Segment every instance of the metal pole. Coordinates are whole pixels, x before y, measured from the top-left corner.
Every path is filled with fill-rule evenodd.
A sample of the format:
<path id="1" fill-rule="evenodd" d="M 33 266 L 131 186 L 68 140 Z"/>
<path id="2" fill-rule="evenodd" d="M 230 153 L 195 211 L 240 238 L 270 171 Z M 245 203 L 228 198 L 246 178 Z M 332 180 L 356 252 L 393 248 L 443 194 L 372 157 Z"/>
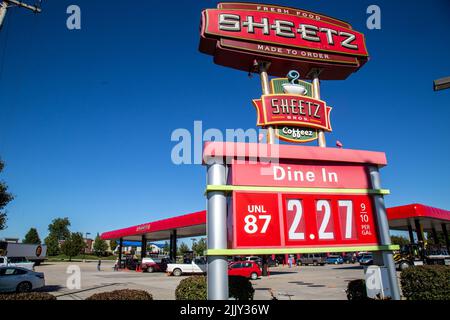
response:
<path id="1" fill-rule="evenodd" d="M 227 249 L 227 213 L 226 196 L 224 192 L 211 192 L 207 194 L 207 239 L 208 249 Z M 228 300 L 229 295 L 228 282 L 228 265 L 226 256 L 207 256 L 207 294 L 208 300 Z M 226 185 L 226 165 L 219 160 L 207 165 L 207 185 Z"/>
<path id="2" fill-rule="evenodd" d="M 8 4 L 6 1 L 3 1 L 0 5 L 0 29 L 1 29 L 5 17 L 7 12 Z"/>
<path id="3" fill-rule="evenodd" d="M 146 237 L 144 236 L 146 235 L 142 235 L 141 242 L 141 260 L 146 257 L 147 241 Z"/>
<path id="4" fill-rule="evenodd" d="M 414 236 L 412 227 L 409 221 L 408 222 L 408 231 L 411 245 L 412 244 L 414 244 Z"/>
<path id="5" fill-rule="evenodd" d="M 312 73 L 313 81 L 312 79 L 313 93 L 313 98 L 316 99 L 320 99 L 320 82 L 319 78 L 320 70 L 314 70 Z M 320 147 L 326 147 L 326 145 L 325 132 L 322 130 L 318 130 L 318 143 Z"/>
<path id="6" fill-rule="evenodd" d="M 389 232 L 389 227 L 385 205 L 383 195 L 376 195 L 372 198 L 374 199 L 376 214 L 377 223 L 380 240 L 381 245 L 391 245 L 391 240 Z M 382 251 L 381 256 L 383 265 L 387 268 L 388 272 L 389 284 L 391 288 L 392 296 L 393 300 L 401 300 L 397 277 L 395 265 L 392 251 Z M 371 166 L 369 170 L 372 188 L 375 189 L 381 189 L 381 184 L 380 175 L 377 167 Z"/>
<path id="7" fill-rule="evenodd" d="M 119 243 L 119 250 L 118 261 L 119 259 L 118 268 L 121 269 L 122 267 L 122 254 L 123 242 L 123 238 L 120 238 Z"/>
<path id="8" fill-rule="evenodd" d="M 40 13 L 42 10 L 36 6 L 29 5 L 23 2 L 16 0 L 3 0 L 3 1 L 0 5 L 0 29 L 1 29 L 4 19 L 6 15 L 9 4 L 12 4 L 17 6 L 23 8 L 30 10 L 36 13 Z"/>
<path id="9" fill-rule="evenodd" d="M 436 229 L 434 225 L 432 225 L 432 233 L 433 241 L 435 245 L 440 245 Z"/>
<path id="10" fill-rule="evenodd" d="M 271 93 L 270 84 L 268 73 L 267 71 L 270 65 L 269 63 L 265 62 L 257 62 L 258 64 L 258 68 L 260 76 L 262 91 L 263 95 L 267 95 Z M 268 129 L 267 136 L 267 143 L 270 144 L 274 144 L 275 140 L 275 130 L 272 126 L 268 126 L 267 131 Z"/>
<path id="11" fill-rule="evenodd" d="M 423 229 L 419 220 L 417 219 L 415 219 L 415 227 L 418 240 L 419 244 L 420 242 L 424 243 L 424 238 Z"/>
<path id="12" fill-rule="evenodd" d="M 173 261 L 173 263 L 176 263 L 177 257 L 177 233 L 176 229 L 174 229 L 171 234 L 171 241 L 170 254 L 171 258 Z"/>

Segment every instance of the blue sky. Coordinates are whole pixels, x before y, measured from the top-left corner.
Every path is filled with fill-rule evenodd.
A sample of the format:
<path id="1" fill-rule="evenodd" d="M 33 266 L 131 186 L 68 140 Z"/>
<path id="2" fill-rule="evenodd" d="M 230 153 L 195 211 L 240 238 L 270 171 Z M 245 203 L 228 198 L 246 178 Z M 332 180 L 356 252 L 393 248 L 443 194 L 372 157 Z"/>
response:
<path id="1" fill-rule="evenodd" d="M 202 9 L 216 7 L 216 1 L 186 1 L 162 2 L 138 0 L 131 5 L 119 6 L 101 0 L 44 1 L 42 14 L 34 15 L 26 10 L 11 9 L 0 33 L 0 156 L 7 164 L 0 178 L 5 181 L 16 198 L 8 207 L 8 229 L 0 232 L 0 237 L 15 236 L 22 238 L 29 227 L 37 227 L 42 239 L 46 236 L 48 223 L 55 217 L 70 217 L 73 231 L 96 233 L 204 209 L 205 169 L 199 165 L 175 166 L 171 160 L 171 150 L 175 144 L 170 139 L 172 131 L 178 128 L 192 129 L 194 120 L 202 120 L 204 128 L 255 128 L 256 115 L 250 100 L 261 96 L 258 77 L 248 78 L 246 73 L 214 65 L 211 58 L 198 52 L 200 13 Z M 334 107 L 332 115 L 333 133 L 326 136 L 330 146 L 338 139 L 348 148 L 385 151 L 390 165 L 382 170 L 383 185 L 393 193 L 385 199 L 388 207 L 416 202 L 450 209 L 449 137 L 450 90 L 436 92 L 432 91 L 432 80 L 450 75 L 450 37 L 445 32 L 450 29 L 448 0 L 432 0 L 425 5 L 409 1 L 315 1 L 305 2 L 278 0 L 277 4 L 297 7 L 329 15 L 350 22 L 356 30 L 365 33 L 371 60 L 358 72 L 345 81 L 322 81 L 322 98 Z M 73 31 L 66 29 L 66 8 L 71 4 L 79 4 L 82 14 L 82 30 Z M 382 15 L 382 30 L 366 29 L 366 8 L 371 4 L 380 5 Z"/>

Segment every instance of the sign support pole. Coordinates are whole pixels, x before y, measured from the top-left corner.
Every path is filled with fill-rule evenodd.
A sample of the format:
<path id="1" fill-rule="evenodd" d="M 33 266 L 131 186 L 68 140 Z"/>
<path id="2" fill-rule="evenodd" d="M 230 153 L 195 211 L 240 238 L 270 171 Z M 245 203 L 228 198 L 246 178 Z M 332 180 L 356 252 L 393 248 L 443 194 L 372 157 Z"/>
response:
<path id="1" fill-rule="evenodd" d="M 312 72 L 313 81 L 312 79 L 313 93 L 313 98 L 316 99 L 320 99 L 320 82 L 319 78 L 320 70 L 318 69 L 313 69 Z M 318 130 L 318 143 L 320 147 L 326 147 L 325 132 L 322 130 Z"/>
<path id="2" fill-rule="evenodd" d="M 215 191 L 207 193 L 207 245 L 208 249 L 227 249 L 227 211 L 226 196 L 223 191 Z M 228 300 L 229 296 L 228 281 L 228 264 L 226 256 L 207 256 L 207 296 L 208 300 Z M 223 159 L 216 159 L 207 164 L 207 185 L 226 185 L 226 166 L 223 162 Z"/>
<path id="3" fill-rule="evenodd" d="M 270 65 L 270 63 L 265 62 L 257 61 L 258 69 L 260 76 L 262 91 L 263 95 L 267 95 L 271 93 L 269 77 L 267 72 Z M 270 126 L 268 126 L 267 131 L 268 129 L 267 136 L 267 143 L 270 144 L 274 144 L 275 142 L 275 131 L 274 127 Z"/>
<path id="4" fill-rule="evenodd" d="M 374 201 L 378 228 L 381 245 L 391 245 L 391 240 L 389 232 L 389 227 L 383 195 L 374 195 L 373 199 Z M 391 289 L 392 297 L 393 300 L 401 300 L 394 260 L 392 251 L 381 251 L 381 253 L 377 253 L 374 255 L 381 255 L 381 262 L 387 269 L 388 282 Z M 371 166 L 369 170 L 372 188 L 381 188 L 381 183 L 379 171 L 377 167 Z M 374 260 L 375 264 L 376 260 Z"/>

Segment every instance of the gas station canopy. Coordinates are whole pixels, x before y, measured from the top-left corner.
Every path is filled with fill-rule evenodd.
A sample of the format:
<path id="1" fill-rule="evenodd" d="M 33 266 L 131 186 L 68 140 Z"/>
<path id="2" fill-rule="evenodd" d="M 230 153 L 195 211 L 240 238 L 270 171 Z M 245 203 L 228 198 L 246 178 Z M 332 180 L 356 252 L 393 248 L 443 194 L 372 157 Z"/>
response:
<path id="1" fill-rule="evenodd" d="M 419 204 L 411 204 L 407 205 L 388 208 L 387 211 L 390 229 L 401 230 L 408 230 L 408 226 L 414 226 L 418 221 L 425 232 L 430 232 L 434 229 L 439 229 L 444 225 L 450 224 L 450 211 Z"/>
<path id="2" fill-rule="evenodd" d="M 143 237 L 147 240 L 152 241 L 166 240 L 170 238 L 174 231 L 175 231 L 178 238 L 201 236 L 206 234 L 206 210 L 192 213 L 152 222 L 117 230 L 102 233 L 101 238 L 105 240 L 120 239 L 131 241 L 141 241 Z"/>

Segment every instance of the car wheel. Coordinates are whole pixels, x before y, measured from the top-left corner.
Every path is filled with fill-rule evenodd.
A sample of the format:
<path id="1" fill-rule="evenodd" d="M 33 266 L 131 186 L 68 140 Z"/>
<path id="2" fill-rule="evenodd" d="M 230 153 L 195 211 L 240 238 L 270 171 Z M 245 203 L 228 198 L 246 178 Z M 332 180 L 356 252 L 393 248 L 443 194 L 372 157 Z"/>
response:
<path id="1" fill-rule="evenodd" d="M 21 293 L 30 292 L 32 288 L 32 287 L 31 283 L 27 282 L 22 282 L 17 285 L 16 290 L 17 293 Z"/>
<path id="2" fill-rule="evenodd" d="M 173 271 L 173 275 L 176 276 L 181 276 L 182 272 L 180 268 L 179 270 L 178 268 L 174 270 Z"/>
<path id="3" fill-rule="evenodd" d="M 401 271 L 402 271 L 410 267 L 410 264 L 407 262 L 404 261 L 400 263 L 399 268 Z"/>
<path id="4" fill-rule="evenodd" d="M 257 280 L 258 278 L 258 276 L 256 272 L 253 272 L 251 275 L 251 279 L 253 280 Z"/>
<path id="5" fill-rule="evenodd" d="M 147 272 L 151 273 L 154 272 L 154 268 L 150 266 L 150 267 L 147 268 Z"/>

